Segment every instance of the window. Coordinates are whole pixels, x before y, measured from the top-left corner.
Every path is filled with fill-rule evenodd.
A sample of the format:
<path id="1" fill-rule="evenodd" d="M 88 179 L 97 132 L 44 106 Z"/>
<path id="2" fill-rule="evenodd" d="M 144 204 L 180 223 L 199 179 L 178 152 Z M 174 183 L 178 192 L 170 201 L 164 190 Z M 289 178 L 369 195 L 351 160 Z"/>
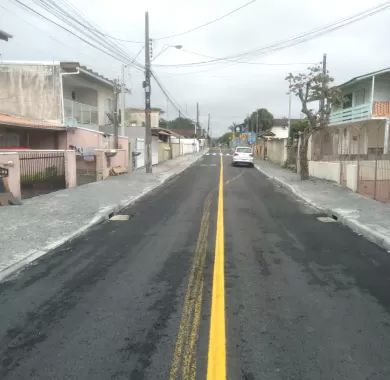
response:
<path id="1" fill-rule="evenodd" d="M 363 88 L 358 90 L 357 90 L 354 95 L 354 105 L 356 106 L 360 105 L 365 104 L 365 89 Z"/>
<path id="2" fill-rule="evenodd" d="M 73 92 L 72 90 L 71 95 L 72 100 L 76 100 L 76 94 L 74 90 Z"/>
<path id="3" fill-rule="evenodd" d="M 352 93 L 347 94 L 343 95 L 343 109 L 349 108 L 352 107 Z"/>
<path id="4" fill-rule="evenodd" d="M 236 152 L 245 153 L 251 153 L 252 151 L 252 149 L 251 148 L 243 147 L 241 148 L 236 148 Z"/>
<path id="5" fill-rule="evenodd" d="M 18 134 L 14 133 L 9 133 L 5 132 L 0 134 L 0 146 L 1 148 L 14 147 L 19 147 L 20 145 L 20 137 Z"/>

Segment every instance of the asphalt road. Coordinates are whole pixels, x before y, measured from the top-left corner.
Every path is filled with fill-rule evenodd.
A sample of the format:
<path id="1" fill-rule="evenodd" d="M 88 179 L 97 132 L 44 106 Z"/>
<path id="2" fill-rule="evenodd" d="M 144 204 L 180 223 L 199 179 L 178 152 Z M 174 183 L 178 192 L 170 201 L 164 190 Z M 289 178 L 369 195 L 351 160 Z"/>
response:
<path id="1" fill-rule="evenodd" d="M 217 231 L 221 229 L 217 216 L 219 195 L 220 151 L 214 150 L 181 174 L 121 213 L 130 216 L 128 221 L 108 221 L 92 229 L 86 234 L 43 257 L 10 280 L 0 284 L 0 379 L 205 379 L 210 355 L 209 339 L 212 301 L 216 297 L 213 283 Z M 384 380 L 390 378 L 390 255 L 336 222 L 324 222 L 317 219 L 322 216 L 252 168 L 231 167 L 228 151 L 223 151 L 224 234 L 224 288 L 225 308 L 222 315 L 226 323 L 226 370 L 228 379 L 304 380 L 323 379 Z"/>

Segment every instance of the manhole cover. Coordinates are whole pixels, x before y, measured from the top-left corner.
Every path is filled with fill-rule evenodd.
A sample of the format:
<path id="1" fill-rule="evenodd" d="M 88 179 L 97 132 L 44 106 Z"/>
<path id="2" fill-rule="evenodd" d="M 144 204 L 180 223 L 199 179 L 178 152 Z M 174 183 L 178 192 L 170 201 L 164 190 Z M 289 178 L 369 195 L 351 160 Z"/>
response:
<path id="1" fill-rule="evenodd" d="M 324 217 L 317 217 L 317 221 L 318 220 L 325 223 L 329 223 L 336 222 L 336 220 L 330 217 L 326 217 L 328 216 Z"/>
<path id="2" fill-rule="evenodd" d="M 120 214 L 116 214 L 118 215 L 115 215 L 111 217 L 110 218 L 111 221 L 125 221 L 129 220 L 129 215 Z"/>

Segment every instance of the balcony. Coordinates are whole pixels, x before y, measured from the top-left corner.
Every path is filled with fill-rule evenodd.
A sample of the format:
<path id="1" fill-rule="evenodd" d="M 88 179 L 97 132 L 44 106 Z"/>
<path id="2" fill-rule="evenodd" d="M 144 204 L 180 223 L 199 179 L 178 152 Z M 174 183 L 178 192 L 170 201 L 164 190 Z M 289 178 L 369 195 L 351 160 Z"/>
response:
<path id="1" fill-rule="evenodd" d="M 64 112 L 65 124 L 69 126 L 82 126 L 91 128 L 96 129 L 98 125 L 98 111 L 97 107 L 86 104 L 81 103 L 68 99 L 64 99 Z"/>
<path id="2" fill-rule="evenodd" d="M 354 121 L 358 121 L 367 119 L 371 118 L 371 103 L 368 103 L 353 107 L 343 109 L 333 112 L 331 112 L 329 120 L 329 124 L 331 125 L 349 122 Z"/>
<path id="3" fill-rule="evenodd" d="M 338 124 L 356 121 L 367 120 L 373 118 L 390 118 L 390 101 L 375 101 L 371 109 L 371 103 L 368 103 L 357 106 L 344 109 L 333 112 L 331 112 L 329 120 L 329 125 L 333 125 Z"/>

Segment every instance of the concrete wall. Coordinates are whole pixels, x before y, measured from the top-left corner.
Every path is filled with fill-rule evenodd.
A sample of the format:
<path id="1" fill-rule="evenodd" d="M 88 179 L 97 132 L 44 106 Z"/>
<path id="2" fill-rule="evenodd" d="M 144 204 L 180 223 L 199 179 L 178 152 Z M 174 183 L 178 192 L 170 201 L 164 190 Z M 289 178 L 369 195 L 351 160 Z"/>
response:
<path id="1" fill-rule="evenodd" d="M 315 177 L 332 181 L 339 183 L 340 181 L 340 162 L 335 162 L 315 161 L 309 161 L 309 175 Z"/>
<path id="2" fill-rule="evenodd" d="M 286 139 L 282 139 L 278 140 L 274 139 L 275 140 L 268 140 L 267 143 L 267 156 L 269 160 L 280 165 L 284 164 L 287 158 L 286 141 Z"/>
<path id="3" fill-rule="evenodd" d="M 347 164 L 346 167 L 346 187 L 350 188 L 351 190 L 355 192 L 357 191 L 358 171 L 358 167 L 356 163 L 354 164 Z"/>
<path id="4" fill-rule="evenodd" d="M 0 152 L 0 166 L 7 168 L 9 172 L 9 176 L 4 180 L 8 183 L 6 184 L 9 188 L 9 190 L 13 195 L 14 197 L 20 199 L 21 197 L 20 173 L 20 162 L 18 153 L 14 152 Z"/>
<path id="5" fill-rule="evenodd" d="M 72 188 L 77 186 L 77 181 L 76 160 L 76 152 L 71 150 L 67 150 L 69 151 L 65 151 L 65 179 L 66 187 L 68 188 Z"/>
<path id="6" fill-rule="evenodd" d="M 13 64 L 0 64 L 0 112 L 16 115 L 38 120 L 46 120 L 56 122 L 61 122 L 61 90 L 59 77 L 60 69 L 59 65 Z"/>
<path id="7" fill-rule="evenodd" d="M 174 142 L 171 143 L 172 154 L 172 158 L 175 158 L 179 156 L 181 152 L 180 151 L 180 144 L 181 143 L 177 142 L 172 143 Z"/>
<path id="8" fill-rule="evenodd" d="M 170 155 L 171 155 L 170 151 L 170 147 L 169 143 L 161 142 L 159 143 L 158 160 L 160 162 L 162 162 L 167 160 L 170 159 Z"/>

